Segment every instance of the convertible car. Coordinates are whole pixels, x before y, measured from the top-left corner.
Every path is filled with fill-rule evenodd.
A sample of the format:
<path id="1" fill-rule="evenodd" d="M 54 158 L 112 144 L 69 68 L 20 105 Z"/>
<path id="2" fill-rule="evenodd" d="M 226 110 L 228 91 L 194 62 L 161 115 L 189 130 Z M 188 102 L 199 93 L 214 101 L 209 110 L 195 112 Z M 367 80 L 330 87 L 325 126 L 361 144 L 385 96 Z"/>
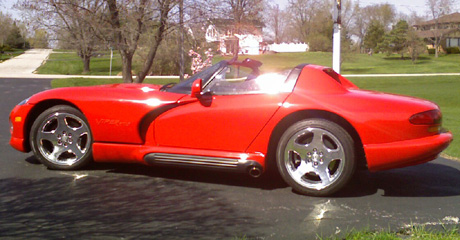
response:
<path id="1" fill-rule="evenodd" d="M 234 59 L 222 61 L 177 84 L 156 85 L 144 84 L 118 84 L 88 87 L 59 88 L 38 93 L 18 104 L 10 114 L 11 130 L 10 144 L 17 150 L 25 152 L 33 151 L 35 157 L 50 169 L 71 170 L 81 168 L 92 161 L 138 163 L 156 166 L 162 165 L 212 169 L 247 173 L 256 178 L 271 168 L 278 171 L 282 178 L 298 193 L 319 196 L 330 195 L 343 187 L 352 176 L 357 167 L 366 167 L 371 171 L 403 167 L 427 162 L 436 158 L 452 141 L 452 134 L 441 127 L 442 116 L 438 106 L 426 100 L 371 91 L 361 90 L 351 82 L 328 67 L 305 64 L 300 65 L 286 72 L 261 74 L 259 68 L 263 63 L 250 59 L 240 61 Z"/>

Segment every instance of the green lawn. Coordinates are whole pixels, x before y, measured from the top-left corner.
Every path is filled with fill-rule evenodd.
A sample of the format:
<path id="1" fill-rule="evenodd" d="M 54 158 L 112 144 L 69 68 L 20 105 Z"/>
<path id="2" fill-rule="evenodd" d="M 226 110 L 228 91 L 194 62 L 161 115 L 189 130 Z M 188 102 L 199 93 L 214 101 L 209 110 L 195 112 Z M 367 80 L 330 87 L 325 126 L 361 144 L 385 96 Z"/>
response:
<path id="1" fill-rule="evenodd" d="M 415 65 L 410 59 L 401 60 L 400 55 L 394 55 L 388 56 L 385 54 L 376 54 L 369 56 L 366 54 L 350 54 L 344 56 L 344 62 L 341 67 L 341 74 L 363 74 L 412 73 L 451 73 L 460 72 L 460 54 L 442 55 L 437 59 L 432 55 L 422 55 Z M 239 59 L 241 60 L 247 57 L 261 61 L 265 64 L 260 69 L 265 72 L 289 69 L 303 63 L 307 63 L 327 66 L 332 67 L 332 53 L 322 52 L 306 52 L 304 53 L 283 53 L 254 56 L 240 56 Z M 219 56 L 214 59 L 214 62 L 224 59 L 230 59 L 230 57 L 223 58 Z"/>
<path id="2" fill-rule="evenodd" d="M 351 231 L 343 237 L 326 237 L 328 238 L 319 237 L 319 239 L 328 240 L 340 240 L 344 239 L 349 240 L 397 240 L 401 239 L 410 240 L 420 239 L 427 240 L 460 240 L 460 233 L 458 227 L 451 227 L 447 226 L 442 228 L 441 230 L 435 229 L 429 229 L 429 227 L 419 226 L 414 226 L 414 227 L 401 230 L 397 232 L 393 232 L 389 230 L 377 231 L 370 231 L 366 230 L 360 231 Z"/>
<path id="3" fill-rule="evenodd" d="M 442 55 L 437 59 L 432 55 L 422 55 L 415 65 L 408 59 L 401 60 L 400 55 L 375 54 L 369 57 L 367 54 L 349 54 L 344 56 L 344 62 L 340 73 L 344 74 L 407 73 L 443 73 L 460 72 L 460 54 Z M 268 54 L 256 56 L 239 56 L 240 61 L 247 57 L 262 61 L 264 64 L 261 68 L 262 72 L 278 71 L 292 68 L 303 63 L 309 63 L 327 66 L 331 66 L 332 62 L 332 53 L 322 52 L 307 52 L 303 53 L 286 53 Z M 80 75 L 83 71 L 83 63 L 76 53 L 63 52 L 65 53 L 52 53 L 49 59 L 43 66 L 38 69 L 38 74 L 51 74 Z M 91 72 L 84 75 L 109 75 L 109 65 L 110 53 L 106 51 L 100 56 L 92 58 L 91 63 Z M 121 72 L 121 59 L 119 53 L 114 51 L 114 57 L 112 74 L 115 75 Z M 215 56 L 213 63 L 224 59 L 230 59 L 230 57 Z"/>
<path id="4" fill-rule="evenodd" d="M 98 55 L 92 58 L 90 64 L 90 72 L 83 74 L 83 63 L 80 57 L 76 53 L 72 52 L 61 52 L 57 53 L 52 53 L 46 63 L 36 70 L 40 74 L 51 74 L 74 75 L 109 75 L 110 67 L 110 52 L 102 52 Z M 114 52 L 112 67 L 112 75 L 116 75 L 122 71 L 121 59 L 119 54 Z"/>
<path id="5" fill-rule="evenodd" d="M 109 84 L 123 83 L 122 79 L 120 78 L 102 79 L 80 78 L 68 78 L 64 79 L 56 79 L 52 80 L 51 84 L 52 88 L 56 88 L 74 86 L 91 86 Z M 179 80 L 180 79 L 161 78 L 159 79 L 145 79 L 144 83 L 162 85 L 173 82 L 178 82 Z"/>
<path id="6" fill-rule="evenodd" d="M 453 132 L 454 136 L 460 136 L 460 109 L 459 105 L 460 101 L 460 76 L 439 76 L 435 77 L 390 77 L 368 78 L 348 78 L 361 88 L 399 94 L 414 96 L 430 100 L 438 104 L 443 112 L 443 126 Z M 452 157 L 460 158 L 460 141 L 454 141 L 444 153 Z"/>
<path id="7" fill-rule="evenodd" d="M 24 50 L 18 49 L 17 49 L 13 51 L 3 52 L 5 53 L 0 53 L 0 62 L 4 61 L 17 56 L 24 53 Z"/>

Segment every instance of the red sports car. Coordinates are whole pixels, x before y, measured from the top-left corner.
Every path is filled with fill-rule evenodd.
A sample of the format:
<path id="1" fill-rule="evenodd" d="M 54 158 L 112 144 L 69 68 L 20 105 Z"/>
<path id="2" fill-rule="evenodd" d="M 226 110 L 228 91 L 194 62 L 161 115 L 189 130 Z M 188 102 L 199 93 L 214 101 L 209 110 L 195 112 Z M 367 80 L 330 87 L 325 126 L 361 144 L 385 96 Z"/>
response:
<path id="1" fill-rule="evenodd" d="M 281 74 L 260 74 L 259 69 L 262 63 L 255 60 L 247 59 L 243 61 L 232 60 L 220 62 L 182 82 L 163 86 L 144 84 L 119 84 L 91 87 L 60 88 L 38 93 L 18 104 L 10 115 L 12 137 L 10 143 L 15 149 L 25 152 L 32 150 L 37 158 L 50 169 L 70 170 L 82 167 L 93 160 L 99 162 L 132 162 L 150 165 L 172 165 L 242 172 L 258 177 L 267 170 L 267 166 L 275 166 L 284 180 L 296 191 L 303 194 L 321 196 L 330 195 L 343 187 L 352 176 L 355 169 L 361 165 L 373 171 L 409 166 L 432 160 L 452 142 L 452 134 L 441 128 L 441 113 L 437 105 L 426 100 L 362 90 L 341 75 L 326 67 L 303 64 Z"/>

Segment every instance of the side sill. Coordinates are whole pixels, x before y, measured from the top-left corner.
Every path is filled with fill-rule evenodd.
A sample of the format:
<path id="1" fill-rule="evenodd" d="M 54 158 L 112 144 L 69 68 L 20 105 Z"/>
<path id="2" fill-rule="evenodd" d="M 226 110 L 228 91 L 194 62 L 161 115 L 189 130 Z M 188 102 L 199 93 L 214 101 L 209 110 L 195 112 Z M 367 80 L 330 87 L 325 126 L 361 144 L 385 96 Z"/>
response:
<path id="1" fill-rule="evenodd" d="M 188 155 L 175 154 L 161 153 L 152 153 L 145 155 L 144 160 L 147 164 L 151 165 L 164 166 L 178 166 L 191 168 L 210 169 L 225 171 L 244 173 L 250 172 L 254 167 L 260 169 L 262 172 L 263 170 L 262 166 L 258 162 L 251 160 L 245 160 L 229 158 L 208 157 L 204 156 Z"/>

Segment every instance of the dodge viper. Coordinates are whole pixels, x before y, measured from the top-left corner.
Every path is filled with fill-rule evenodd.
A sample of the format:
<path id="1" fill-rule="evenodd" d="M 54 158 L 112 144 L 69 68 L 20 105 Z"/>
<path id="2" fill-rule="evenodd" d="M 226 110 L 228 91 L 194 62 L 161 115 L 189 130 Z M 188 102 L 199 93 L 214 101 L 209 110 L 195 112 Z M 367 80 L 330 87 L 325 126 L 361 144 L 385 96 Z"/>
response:
<path id="1" fill-rule="evenodd" d="M 138 163 L 156 166 L 162 165 L 201 168 L 247 173 L 257 178 L 271 167 L 298 193 L 317 196 L 329 195 L 341 189 L 350 179 L 357 168 L 362 166 L 372 171 L 377 171 L 419 164 L 435 159 L 452 141 L 452 134 L 441 127 L 442 115 L 438 106 L 426 100 L 359 89 L 349 80 L 327 67 L 303 64 L 285 72 L 261 74 L 259 70 L 262 63 L 252 59 L 239 60 L 233 59 L 222 61 L 177 84 L 156 85 L 148 84 L 117 84 L 87 87 L 58 88 L 38 93 L 18 104 L 10 113 L 11 133 L 10 144 L 16 149 L 23 152 L 33 151 L 35 157 L 50 169 L 71 170 L 81 168 L 92 161 Z"/>

